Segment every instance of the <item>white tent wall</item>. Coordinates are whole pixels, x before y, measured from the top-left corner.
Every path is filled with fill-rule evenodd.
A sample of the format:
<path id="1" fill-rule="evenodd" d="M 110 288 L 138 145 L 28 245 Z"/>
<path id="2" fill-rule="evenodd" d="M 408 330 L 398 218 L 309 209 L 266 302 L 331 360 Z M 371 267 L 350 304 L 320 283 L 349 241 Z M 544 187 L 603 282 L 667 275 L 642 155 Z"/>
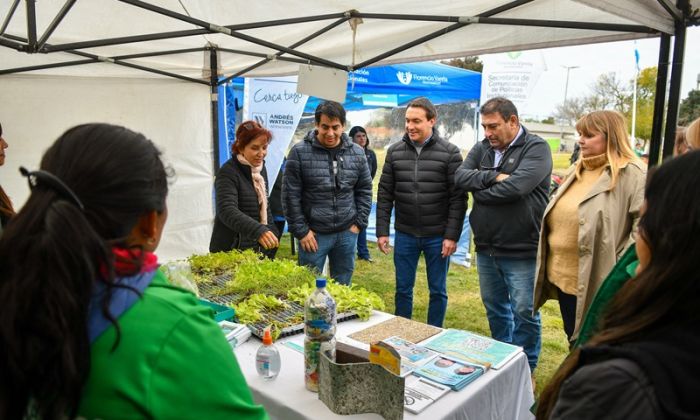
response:
<path id="1" fill-rule="evenodd" d="M 185 257 L 195 253 L 207 253 L 212 226 L 212 132 L 209 99 L 209 87 L 180 81 L 147 79 L 96 78 L 37 76 L 2 77 L 0 93 L 0 122 L 9 145 L 5 165 L 0 168 L 0 182 L 18 209 L 25 202 L 29 194 L 27 182 L 18 172 L 19 165 L 32 169 L 38 168 L 41 157 L 50 144 L 67 129 L 78 124 L 93 122 L 103 122 L 121 125 L 142 133 L 154 142 L 163 153 L 163 159 L 176 173 L 170 181 L 170 190 L 167 203 L 169 211 L 168 221 L 158 251 L 161 261 Z"/>

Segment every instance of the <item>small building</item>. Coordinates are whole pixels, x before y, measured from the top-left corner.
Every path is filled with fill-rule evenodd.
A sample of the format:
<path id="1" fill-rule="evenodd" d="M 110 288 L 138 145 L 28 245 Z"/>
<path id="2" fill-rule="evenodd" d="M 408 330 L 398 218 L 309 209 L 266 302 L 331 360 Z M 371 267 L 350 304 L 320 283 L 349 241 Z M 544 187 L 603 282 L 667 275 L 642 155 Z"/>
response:
<path id="1" fill-rule="evenodd" d="M 551 139 L 560 139 L 559 151 L 566 152 L 572 152 L 574 145 L 578 138 L 577 132 L 574 126 L 567 125 L 561 126 L 554 124 L 531 122 L 523 122 L 529 131 L 541 137 L 546 140 Z"/>

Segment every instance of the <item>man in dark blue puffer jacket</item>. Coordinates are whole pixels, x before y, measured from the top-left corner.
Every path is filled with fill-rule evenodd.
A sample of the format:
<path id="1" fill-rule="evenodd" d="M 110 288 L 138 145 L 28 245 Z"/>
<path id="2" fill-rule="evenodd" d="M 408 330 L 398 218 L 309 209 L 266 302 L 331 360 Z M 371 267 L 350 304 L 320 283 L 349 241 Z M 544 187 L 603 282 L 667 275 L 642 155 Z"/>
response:
<path id="1" fill-rule="evenodd" d="M 355 263 L 354 255 L 358 233 L 367 226 L 372 196 L 372 182 L 364 150 L 344 134 L 345 110 L 338 102 L 325 101 L 316 108 L 315 117 L 316 129 L 308 134 L 303 141 L 295 145 L 289 153 L 285 169 L 282 196 L 284 211 L 289 231 L 300 241 L 299 264 L 310 266 L 321 272 L 328 256 L 331 277 L 340 283 L 350 285 Z"/>

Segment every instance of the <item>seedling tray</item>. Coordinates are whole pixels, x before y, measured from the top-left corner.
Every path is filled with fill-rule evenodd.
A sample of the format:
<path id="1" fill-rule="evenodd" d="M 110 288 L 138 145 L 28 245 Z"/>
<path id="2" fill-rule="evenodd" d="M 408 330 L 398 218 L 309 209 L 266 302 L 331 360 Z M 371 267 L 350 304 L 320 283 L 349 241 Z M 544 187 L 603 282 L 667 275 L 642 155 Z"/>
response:
<path id="1" fill-rule="evenodd" d="M 285 296 L 277 296 L 287 304 L 287 308 L 275 311 L 263 313 L 263 319 L 253 324 L 247 324 L 254 336 L 262 340 L 264 329 L 273 322 L 277 325 L 282 325 L 279 337 L 285 337 L 303 333 L 304 329 L 303 322 L 293 322 L 294 318 L 298 318 L 298 314 L 303 312 L 303 306 L 295 302 L 287 301 Z M 200 283 L 198 286 L 201 297 L 213 303 L 229 307 L 245 300 L 246 296 L 242 294 L 220 294 L 218 293 L 233 276 L 230 274 L 220 274 L 212 277 L 210 282 L 204 283 Z M 356 313 L 352 312 L 342 313 L 337 315 L 337 322 L 341 322 L 354 319 L 359 317 Z"/>

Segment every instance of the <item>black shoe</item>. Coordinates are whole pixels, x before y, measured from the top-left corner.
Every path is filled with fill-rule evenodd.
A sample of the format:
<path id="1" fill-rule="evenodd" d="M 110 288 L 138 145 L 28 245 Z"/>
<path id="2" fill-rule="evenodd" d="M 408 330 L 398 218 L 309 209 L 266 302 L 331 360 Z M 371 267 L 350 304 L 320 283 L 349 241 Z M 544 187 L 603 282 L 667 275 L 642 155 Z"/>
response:
<path id="1" fill-rule="evenodd" d="M 369 263 L 373 263 L 374 262 L 371 258 L 371 257 L 364 258 L 362 257 L 358 257 L 359 260 L 365 261 Z"/>

